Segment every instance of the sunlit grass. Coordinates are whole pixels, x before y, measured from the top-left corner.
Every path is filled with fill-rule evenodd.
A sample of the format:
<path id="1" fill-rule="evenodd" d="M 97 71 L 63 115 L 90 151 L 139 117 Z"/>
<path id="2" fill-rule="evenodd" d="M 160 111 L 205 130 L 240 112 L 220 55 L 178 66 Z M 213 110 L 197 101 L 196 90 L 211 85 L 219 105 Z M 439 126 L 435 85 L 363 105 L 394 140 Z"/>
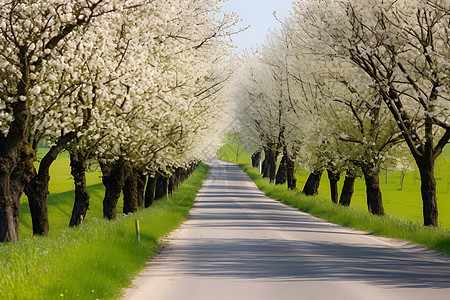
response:
<path id="1" fill-rule="evenodd" d="M 207 173 L 208 166 L 201 164 L 191 177 L 176 191 L 166 199 L 158 200 L 149 208 L 132 215 L 120 216 L 116 221 L 107 221 L 101 218 L 101 205 L 98 196 L 104 192 L 102 185 L 91 186 L 90 190 L 93 196 L 91 209 L 88 213 L 91 217 L 86 219 L 81 228 L 67 228 L 67 215 L 73 199 L 69 193 L 55 195 L 54 203 L 49 204 L 49 218 L 53 227 L 48 237 L 32 237 L 26 238 L 15 244 L 0 245 L 0 299 L 110 299 L 119 297 L 123 289 L 129 285 L 132 279 L 152 256 L 159 246 L 158 240 L 180 225 L 186 218 Z M 141 243 L 138 245 L 135 233 L 135 220 L 140 220 Z M 60 217 L 55 216 L 59 210 Z M 20 223 L 23 228 L 25 223 Z"/>
<path id="2" fill-rule="evenodd" d="M 430 228 L 423 226 L 421 222 L 402 219 L 389 214 L 383 217 L 371 215 L 366 211 L 358 208 L 350 207 L 344 207 L 334 204 L 320 196 L 306 196 L 298 190 L 294 191 L 287 190 L 285 186 L 271 184 L 267 178 L 263 178 L 254 167 L 253 169 L 250 165 L 240 165 L 243 169 L 255 182 L 260 189 L 268 196 L 274 199 L 305 212 L 337 224 L 383 236 L 400 239 L 423 245 L 432 249 L 448 254 L 450 254 L 450 230 L 443 228 Z"/>
<path id="3" fill-rule="evenodd" d="M 55 193 L 49 194 L 47 201 L 49 219 L 50 233 L 51 234 L 67 227 L 70 220 L 75 196 L 73 190 L 60 193 Z M 91 195 L 89 209 L 86 215 L 85 221 L 95 218 L 103 218 L 102 203 L 104 195 L 104 186 L 100 184 L 87 187 Z M 27 201 L 21 202 L 20 210 L 19 233 L 20 240 L 21 239 L 32 236 L 32 224 L 29 206 Z M 121 213 L 123 206 L 122 196 L 118 202 L 117 211 Z"/>

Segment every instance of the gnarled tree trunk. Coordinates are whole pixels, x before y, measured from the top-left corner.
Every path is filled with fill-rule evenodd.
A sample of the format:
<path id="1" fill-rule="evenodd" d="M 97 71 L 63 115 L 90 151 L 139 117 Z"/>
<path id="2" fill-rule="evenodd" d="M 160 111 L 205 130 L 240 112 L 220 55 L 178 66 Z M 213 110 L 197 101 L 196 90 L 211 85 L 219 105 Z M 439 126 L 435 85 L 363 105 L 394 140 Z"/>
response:
<path id="1" fill-rule="evenodd" d="M 340 173 L 338 172 L 333 171 L 329 169 L 327 169 L 327 172 L 330 184 L 331 199 L 333 203 L 338 203 L 338 188 L 337 184 L 340 179 Z"/>
<path id="2" fill-rule="evenodd" d="M 87 188 L 86 178 L 87 162 L 85 155 L 78 149 L 75 149 L 70 152 L 70 157 L 71 175 L 73 176 L 75 188 L 75 199 L 71 217 L 69 224 L 70 227 L 78 226 L 82 224 L 86 216 L 89 206 L 90 194 Z"/>
<path id="3" fill-rule="evenodd" d="M 276 174 L 276 160 L 277 156 L 272 149 L 270 152 L 271 154 L 269 158 L 269 163 L 270 167 L 269 176 L 270 182 L 274 182 Z"/>
<path id="4" fill-rule="evenodd" d="M 25 192 L 28 198 L 33 226 L 33 234 L 38 235 L 47 235 L 49 230 L 49 225 L 47 207 L 47 197 L 49 193 L 48 189 L 50 178 L 50 165 L 56 160 L 59 153 L 64 150 L 65 145 L 75 138 L 75 133 L 71 132 L 61 137 L 60 137 L 55 146 L 51 147 L 50 149 L 40 162 L 39 169 L 37 173 L 34 171 L 35 173 L 30 182 L 25 188 Z"/>
<path id="5" fill-rule="evenodd" d="M 174 182 L 174 175 L 173 175 L 169 177 L 168 178 L 168 193 L 171 194 L 172 194 L 175 188 L 174 185 L 175 187 Z"/>
<path id="6" fill-rule="evenodd" d="M 284 147 L 283 152 L 283 156 L 278 169 L 276 177 L 276 184 L 283 184 L 287 182 L 288 188 L 292 190 L 296 188 L 295 167 L 294 163 L 291 159 L 287 151 L 286 147 Z"/>
<path id="7" fill-rule="evenodd" d="M 265 157 L 265 158 L 262 164 L 263 164 L 263 177 L 266 178 L 268 177 L 272 183 L 275 179 L 276 171 L 276 156 L 272 148 L 268 147 L 264 149 Z"/>
<path id="8" fill-rule="evenodd" d="M 310 196 L 315 195 L 318 193 L 318 189 L 320 184 L 320 180 L 323 172 L 323 169 L 318 169 L 320 170 L 316 170 L 310 174 L 306 182 L 302 192 L 306 195 Z"/>
<path id="9" fill-rule="evenodd" d="M 269 160 L 268 155 L 269 157 L 269 151 L 265 150 L 264 149 L 265 157 L 262 163 L 262 172 L 263 178 L 267 178 L 271 175 L 269 175 L 270 171 L 270 167 Z"/>
<path id="10" fill-rule="evenodd" d="M 138 207 L 142 209 L 143 207 L 144 209 L 145 197 L 145 193 L 146 179 L 147 177 L 141 169 L 138 169 L 137 172 L 137 197 Z"/>
<path id="11" fill-rule="evenodd" d="M 138 208 L 138 176 L 137 171 L 133 168 L 129 168 L 123 187 L 123 198 L 124 202 L 123 207 L 123 213 L 126 214 L 133 213 L 137 212 Z"/>
<path id="12" fill-rule="evenodd" d="M 15 239 L 11 239 L 10 236 L 18 238 L 20 206 L 20 199 L 25 187 L 31 179 L 32 173 L 35 169 L 33 164 L 36 158 L 35 151 L 28 143 L 23 142 L 19 150 L 18 160 L 19 160 L 10 177 L 10 196 L 12 201 L 10 204 L 10 208 L 0 206 L 0 242 L 5 242 L 7 238 L 7 234 L 10 241 L 18 241 Z M 9 227 L 10 224 L 13 227 Z"/>
<path id="13" fill-rule="evenodd" d="M 286 163 L 286 171 L 288 188 L 292 190 L 293 190 L 296 188 L 296 184 L 297 180 L 295 176 L 295 165 L 294 163 L 289 156 L 287 156 Z"/>
<path id="14" fill-rule="evenodd" d="M 148 177 L 147 184 L 145 192 L 145 208 L 151 206 L 155 199 L 155 195 L 156 179 L 155 177 L 152 177 L 149 173 Z"/>
<path id="15" fill-rule="evenodd" d="M 127 176 L 125 168 L 126 161 L 121 157 L 119 160 L 112 162 L 104 163 L 100 162 L 101 169 L 103 174 L 102 181 L 105 186 L 105 194 L 103 202 L 103 215 L 105 219 L 111 220 L 116 218 L 116 212 L 117 202 L 120 196 L 125 180 Z"/>
<path id="16" fill-rule="evenodd" d="M 47 207 L 47 201 L 46 201 L 48 194 L 48 183 L 50 179 L 49 173 L 43 175 L 39 181 L 38 177 L 39 177 L 37 173 L 34 174 L 35 176 L 25 189 L 25 192 L 28 198 L 32 220 L 33 234 L 38 235 L 47 235 L 49 231 L 49 225 Z"/>
<path id="17" fill-rule="evenodd" d="M 436 181 L 434 175 L 434 160 L 425 161 L 426 159 L 421 160 L 417 164 L 419 168 L 421 183 L 421 192 L 422 198 L 423 208 L 424 226 L 438 226 L 438 212 L 436 190 Z"/>
<path id="18" fill-rule="evenodd" d="M 384 215 L 384 209 L 382 201 L 382 194 L 380 189 L 379 178 L 379 169 L 372 169 L 370 172 L 363 169 L 366 187 L 367 200 L 368 210 L 371 213 L 375 215 Z"/>
<path id="19" fill-rule="evenodd" d="M 282 184 L 286 183 L 287 179 L 287 176 L 286 155 L 283 155 L 283 156 L 277 171 L 275 183 L 278 184 Z"/>
<path id="20" fill-rule="evenodd" d="M 258 167 L 260 159 L 261 159 L 261 152 L 257 152 L 253 154 L 252 154 L 251 158 L 252 162 L 252 167 Z"/>
<path id="21" fill-rule="evenodd" d="M 163 175 L 159 174 L 156 177 L 155 195 L 155 199 L 160 199 L 166 196 L 168 191 L 168 178 Z"/>
<path id="22" fill-rule="evenodd" d="M 354 185 L 356 177 L 352 174 L 347 173 L 345 177 L 344 183 L 342 189 L 339 204 L 343 206 L 349 206 L 354 192 Z"/>
<path id="23" fill-rule="evenodd" d="M 174 173 L 171 178 L 172 184 L 172 186 L 173 190 L 174 190 L 179 187 L 179 186 L 181 182 L 181 168 L 177 167 L 174 172 Z"/>
<path id="24" fill-rule="evenodd" d="M 16 198 L 12 192 L 12 175 L 20 162 L 19 154 L 24 144 L 29 132 L 29 120 L 30 114 L 28 101 L 19 101 L 18 98 L 16 102 L 12 104 L 14 119 L 10 126 L 8 134 L 5 136 L 0 132 L 0 241 L 18 242 L 18 220 L 16 220 L 19 213 Z M 21 95 L 26 95 L 29 81 L 28 74 L 29 76 L 28 62 L 25 51 L 21 51 L 21 61 L 23 62 L 22 77 L 18 85 L 18 93 L 17 98 Z"/>

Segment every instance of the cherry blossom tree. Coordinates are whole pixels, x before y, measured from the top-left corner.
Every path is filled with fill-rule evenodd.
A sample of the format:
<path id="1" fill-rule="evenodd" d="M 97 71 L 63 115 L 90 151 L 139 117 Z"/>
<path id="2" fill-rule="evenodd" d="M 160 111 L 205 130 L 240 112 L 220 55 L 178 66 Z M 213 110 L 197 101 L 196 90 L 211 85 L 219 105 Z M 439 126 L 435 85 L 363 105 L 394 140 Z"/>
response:
<path id="1" fill-rule="evenodd" d="M 75 180 L 76 200 L 70 225 L 79 225 L 87 211 L 89 195 L 85 185 L 86 162 L 90 159 L 99 159 L 104 164 L 119 162 L 134 174 L 139 171 L 140 175 L 157 170 L 170 171 L 178 166 L 186 166 L 200 157 L 205 140 L 219 130 L 222 103 L 219 95 L 229 74 L 222 63 L 229 50 L 229 38 L 237 17 L 225 14 L 221 20 L 215 17 L 221 11 L 217 0 L 193 1 L 146 1 L 142 0 L 112 1 L 10 1 L 1 5 L 1 28 L 2 34 L 0 60 L 2 66 L 0 92 L 1 165 L 0 180 L 0 236 L 1 240 L 17 241 L 18 217 L 18 200 L 25 186 L 33 213 L 33 232 L 45 235 L 48 231 L 48 219 L 46 211 L 46 197 L 48 193 L 49 168 L 59 152 L 66 148 L 70 152 L 72 173 Z M 42 160 L 38 172 L 33 165 L 37 144 L 43 140 L 52 147 Z M 141 177 L 139 189 L 143 190 Z M 111 175 L 105 172 L 104 179 Z"/>
<path id="2" fill-rule="evenodd" d="M 381 1 L 377 0 L 365 1 L 340 0 L 332 1 L 297 1 L 294 6 L 301 29 L 309 34 L 305 41 L 315 53 L 319 52 L 325 57 L 334 57 L 353 64 L 365 72 L 374 82 L 374 87 L 379 94 L 383 103 L 387 106 L 415 160 L 421 175 L 424 224 L 434 226 L 438 225 L 438 216 L 434 170 L 435 161 L 450 138 L 449 111 L 449 86 L 448 81 L 449 43 L 448 38 L 449 6 L 446 1 L 432 0 L 400 1 Z"/>
<path id="3" fill-rule="evenodd" d="M 1 131 L 0 138 L 1 151 L 0 162 L 0 224 L 0 240 L 5 240 L 7 234 L 10 241 L 18 241 L 18 200 L 24 188 L 33 176 L 34 167 L 35 151 L 29 141 L 30 130 L 32 122 L 31 108 L 40 92 L 40 87 L 37 83 L 43 67 L 50 58 L 64 56 L 64 41 L 75 37 L 78 29 L 87 25 L 94 19 L 117 9 L 121 6 L 131 4 L 135 1 L 108 1 L 104 0 L 88 1 L 62 1 L 58 0 L 44 1 L 27 1 L 13 0 L 0 3 L 0 29 L 1 33 L 0 48 L 0 63 L 2 67 L 0 89 L 0 105 L 2 109 L 0 124 Z M 42 163 L 43 167 L 50 165 L 56 151 L 52 152 Z M 62 133 L 61 139 L 71 138 Z M 44 217 L 43 223 L 47 222 Z M 44 224 L 44 234 L 46 229 Z"/>
<path id="4" fill-rule="evenodd" d="M 118 197 L 127 177 L 121 170 L 129 163 L 135 171 L 149 174 L 149 182 L 156 175 L 160 179 L 155 187 L 163 192 L 154 192 L 160 196 L 167 192 L 167 178 L 172 176 L 176 169 L 189 166 L 207 153 L 205 146 L 211 143 L 211 137 L 219 130 L 224 98 L 218 96 L 231 72 L 225 68 L 224 59 L 229 53 L 230 44 L 226 37 L 232 34 L 232 27 L 236 21 L 234 17 L 226 15 L 220 21 L 211 14 L 217 11 L 217 1 L 201 2 L 179 2 L 177 7 L 171 4 L 171 9 L 175 12 L 170 18 L 159 21 L 160 25 L 157 31 L 148 31 L 149 24 L 142 24 L 142 37 L 146 42 L 147 50 L 143 49 L 138 53 L 145 53 L 143 68 L 138 73 L 138 83 L 129 91 L 139 94 L 139 99 L 131 95 L 124 107 L 126 117 L 120 116 L 114 123 L 120 126 L 120 137 L 108 136 L 99 152 L 99 156 L 104 174 L 104 181 L 107 188 L 104 203 L 104 216 L 109 219 L 115 218 L 115 208 Z M 160 7 L 162 16 L 168 8 L 164 6 L 166 2 L 162 1 Z M 147 188 L 150 200 L 154 188 Z M 119 172 L 120 176 L 107 176 L 112 172 Z M 109 187 L 114 191 L 109 194 Z M 115 183 L 116 178 L 122 180 Z"/>

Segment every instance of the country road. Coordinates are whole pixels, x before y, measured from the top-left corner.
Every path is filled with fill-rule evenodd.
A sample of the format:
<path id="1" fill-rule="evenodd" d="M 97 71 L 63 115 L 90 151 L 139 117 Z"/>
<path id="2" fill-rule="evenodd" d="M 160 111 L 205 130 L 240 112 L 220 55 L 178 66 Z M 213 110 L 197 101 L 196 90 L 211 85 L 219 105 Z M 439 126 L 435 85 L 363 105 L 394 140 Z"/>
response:
<path id="1" fill-rule="evenodd" d="M 126 291 L 125 299 L 156 299 L 160 300 L 179 299 L 231 299 L 343 299 L 347 300 L 390 299 L 450 299 L 450 257 L 417 246 L 356 231 L 326 222 L 286 206 L 263 195 L 247 175 L 234 165 L 213 158 L 210 162 L 210 173 L 199 194 L 188 221 L 167 238 L 167 246 L 153 260 L 134 282 L 134 287 Z"/>

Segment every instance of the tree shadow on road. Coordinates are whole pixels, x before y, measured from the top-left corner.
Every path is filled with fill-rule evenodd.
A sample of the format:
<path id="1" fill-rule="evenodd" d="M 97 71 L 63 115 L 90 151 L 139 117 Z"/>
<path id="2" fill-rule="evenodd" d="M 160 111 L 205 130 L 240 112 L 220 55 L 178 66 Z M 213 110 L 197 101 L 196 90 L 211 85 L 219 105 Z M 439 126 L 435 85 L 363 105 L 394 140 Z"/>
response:
<path id="1" fill-rule="evenodd" d="M 336 281 L 366 281 L 382 285 L 405 288 L 432 288 L 439 289 L 450 288 L 450 261 L 446 259 L 438 259 L 428 256 L 428 250 L 407 251 L 390 247 L 373 247 L 325 242 L 315 242 L 289 241 L 263 238 L 261 239 L 212 239 L 195 242 L 190 245 L 171 250 L 184 257 L 182 261 L 170 262 L 170 258 L 159 260 L 159 262 L 176 264 L 179 272 L 196 276 L 215 277 L 230 277 L 246 279 L 252 279 L 263 278 L 278 281 L 304 280 L 321 281 L 329 280 Z"/>

